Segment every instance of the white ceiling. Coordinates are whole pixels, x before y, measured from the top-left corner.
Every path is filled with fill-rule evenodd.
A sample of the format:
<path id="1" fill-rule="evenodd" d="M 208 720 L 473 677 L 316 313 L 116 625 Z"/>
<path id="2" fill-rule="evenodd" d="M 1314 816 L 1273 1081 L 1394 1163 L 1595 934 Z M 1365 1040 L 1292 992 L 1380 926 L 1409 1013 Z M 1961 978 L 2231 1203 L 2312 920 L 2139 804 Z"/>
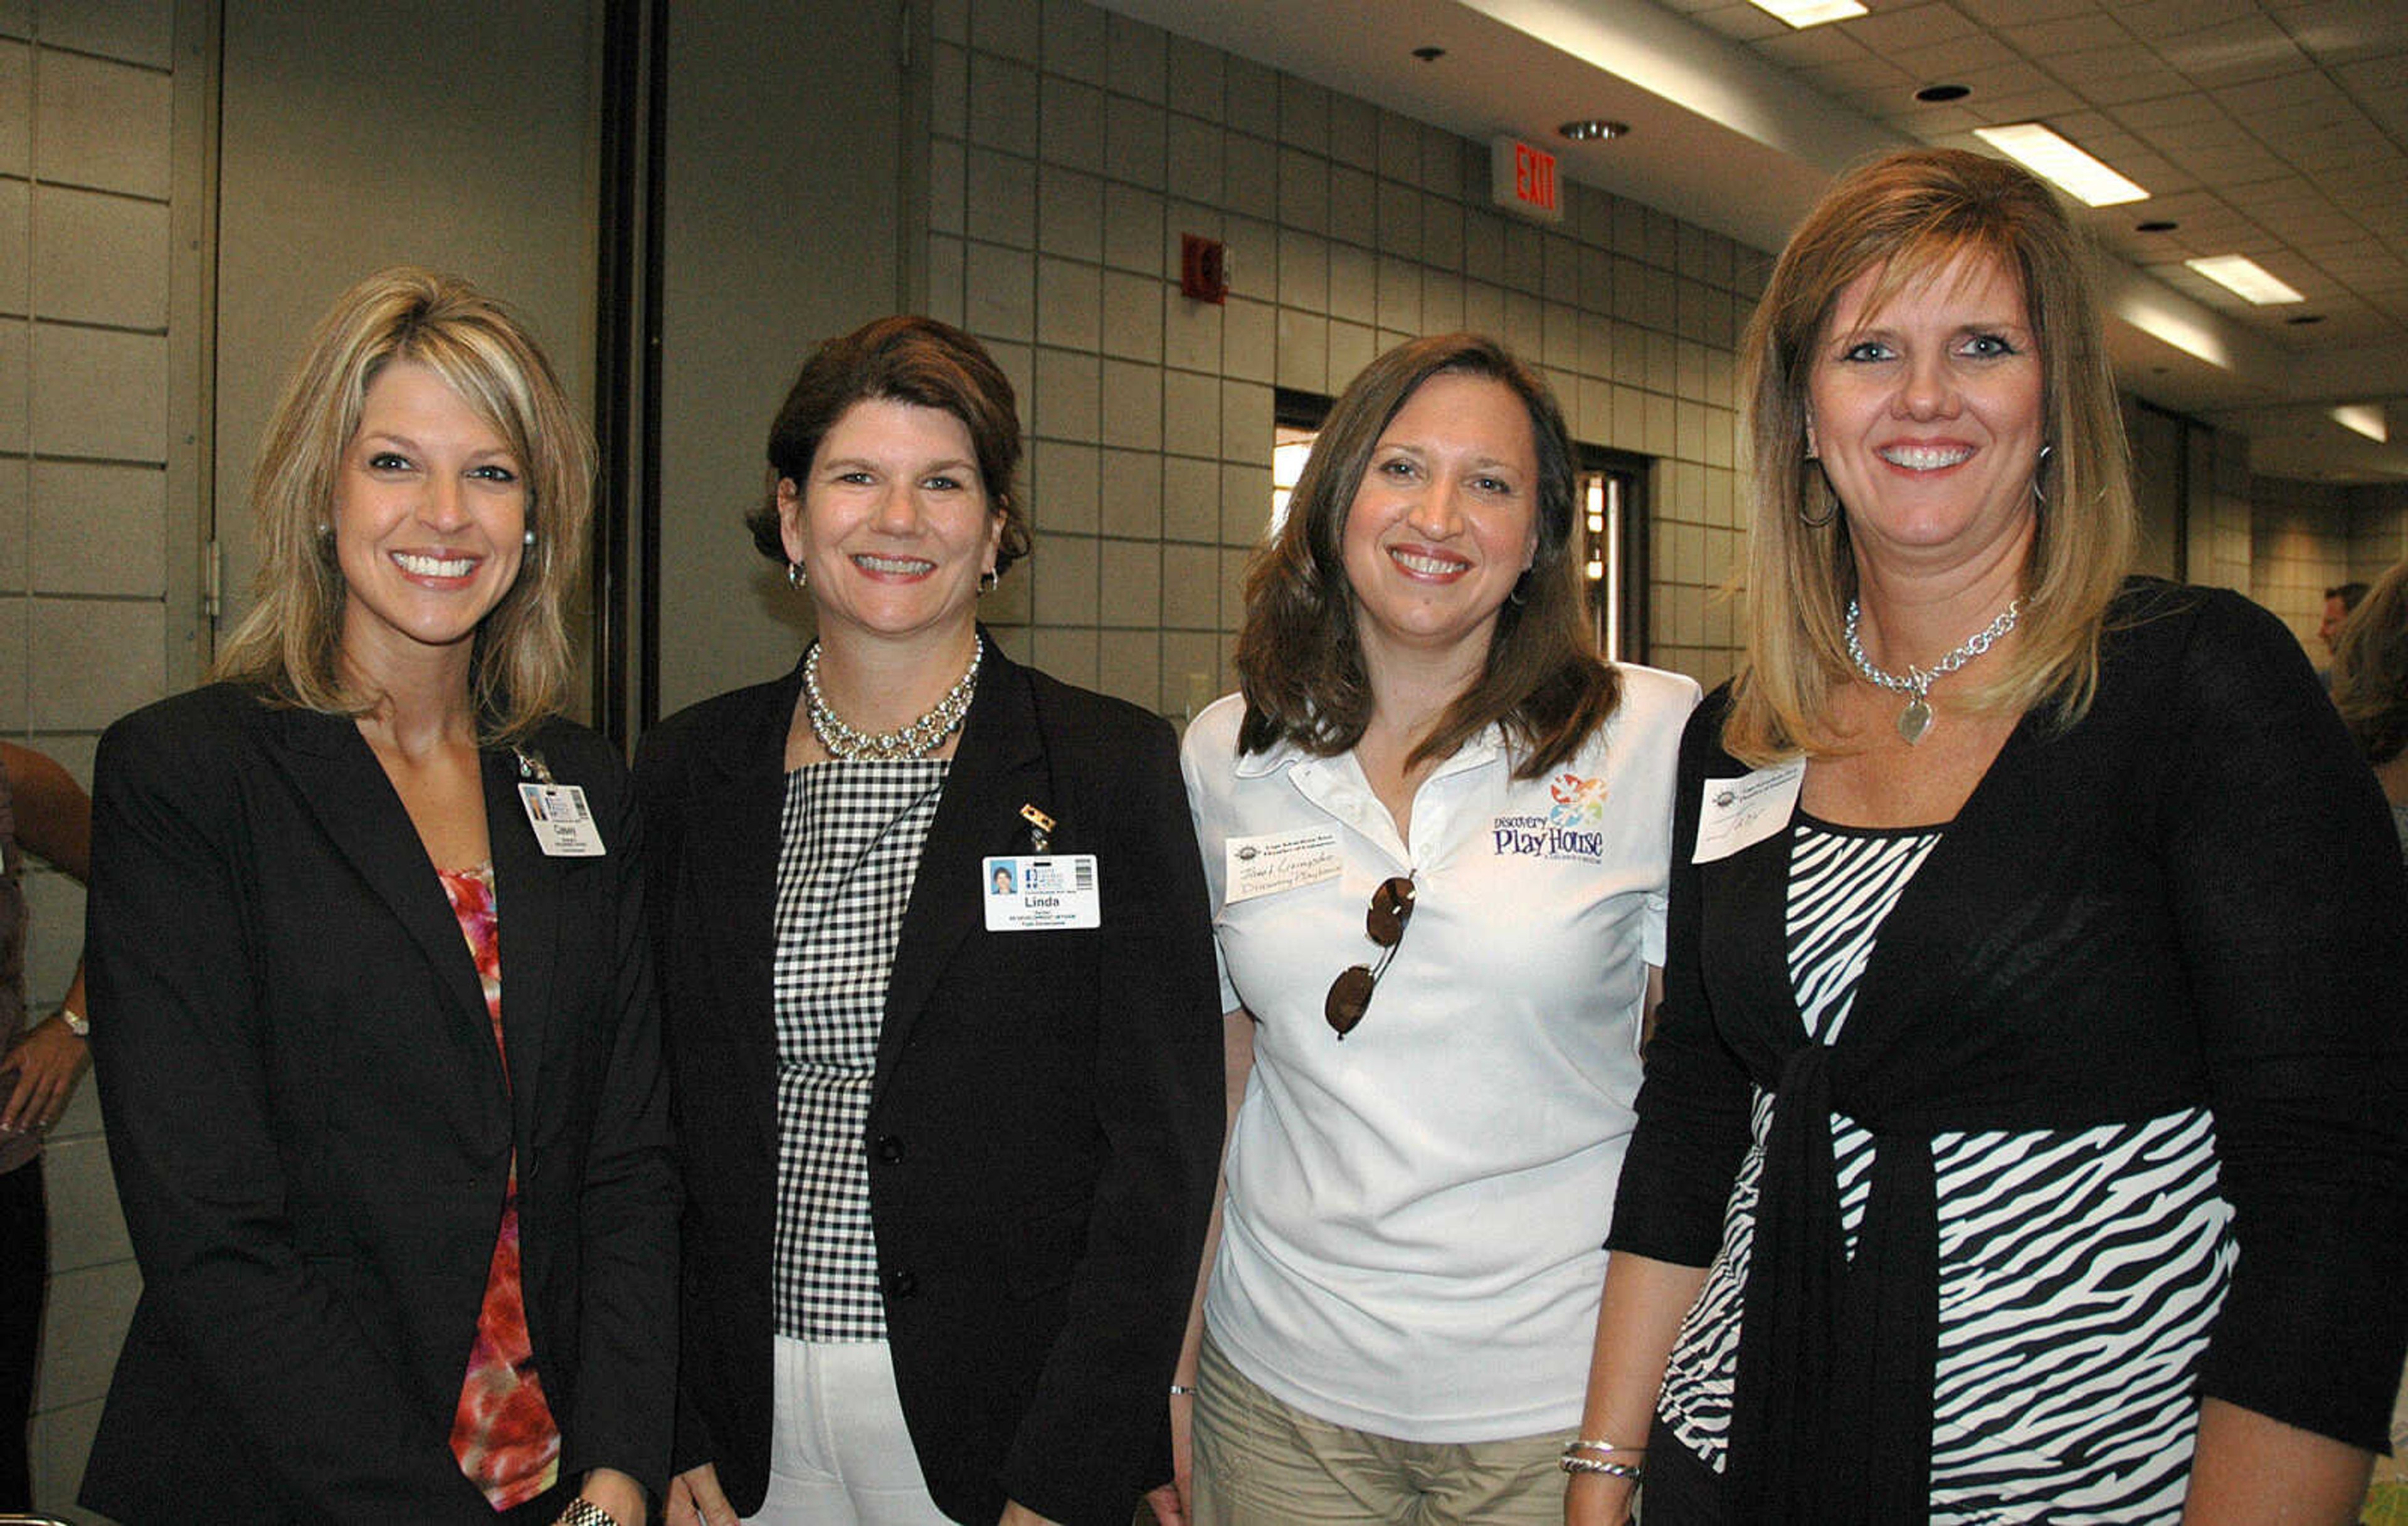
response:
<path id="1" fill-rule="evenodd" d="M 2039 119 L 2151 191 L 2149 200 L 2083 212 L 2107 255 L 2113 346 L 2123 382 L 2148 400 L 2250 436 L 2257 472 L 2348 482 L 2408 478 L 2408 0 L 1867 0 L 1871 15 L 1797 32 L 1741 0 L 1102 0 L 1111 7 L 1478 139 L 1507 132 L 1550 148 L 1571 178 L 1632 196 L 1763 249 L 1776 249 L 1831 173 L 1871 151 L 1916 141 L 1980 149 L 1974 126 Z M 2186 269 L 2186 257 L 2246 253 L 2308 296 L 2300 306 L 2255 307 Z M 2394 440 L 2378 447 L 2329 419 L 2333 405 L 2383 404 Z M 1572 144 L 1555 135 L 1556 124 L 1584 116 L 1621 119 L 1636 131 L 1609 144 Z M 2220 365 L 2195 359 L 2152 333 L 2190 333 L 2224 357 Z M 1918 103 L 1914 91 L 1940 82 L 1970 86 L 1971 96 L 1947 106 Z M 2137 223 L 2175 221 L 2172 233 L 2140 234 Z M 1411 55 L 1426 44 L 1447 51 L 1430 64 Z"/>

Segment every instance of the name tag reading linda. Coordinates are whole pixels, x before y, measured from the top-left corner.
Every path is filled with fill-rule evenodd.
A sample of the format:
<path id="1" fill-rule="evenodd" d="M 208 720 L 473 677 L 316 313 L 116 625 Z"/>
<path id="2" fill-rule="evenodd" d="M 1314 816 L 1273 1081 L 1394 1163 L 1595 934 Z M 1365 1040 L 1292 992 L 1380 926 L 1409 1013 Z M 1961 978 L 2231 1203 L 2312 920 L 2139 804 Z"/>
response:
<path id="1" fill-rule="evenodd" d="M 1737 779 L 1708 779 L 1703 782 L 1699 824 L 1692 863 L 1705 863 L 1727 857 L 1776 834 L 1789 822 L 1802 782 L 1804 760 L 1798 759 L 1753 772 Z"/>
<path id="2" fill-rule="evenodd" d="M 1233 837 L 1225 843 L 1225 905 L 1339 878 L 1342 871 L 1337 830 L 1330 828 L 1312 828 L 1285 833 Z"/>
<path id="3" fill-rule="evenodd" d="M 518 789 L 542 853 L 554 857 L 603 857 L 607 851 L 580 786 L 548 783 L 522 782 Z"/>
<path id="4" fill-rule="evenodd" d="M 1096 855 L 1082 853 L 992 857 L 982 860 L 985 930 L 997 933 L 1074 928 L 1097 928 L 1100 924 L 1100 896 Z"/>

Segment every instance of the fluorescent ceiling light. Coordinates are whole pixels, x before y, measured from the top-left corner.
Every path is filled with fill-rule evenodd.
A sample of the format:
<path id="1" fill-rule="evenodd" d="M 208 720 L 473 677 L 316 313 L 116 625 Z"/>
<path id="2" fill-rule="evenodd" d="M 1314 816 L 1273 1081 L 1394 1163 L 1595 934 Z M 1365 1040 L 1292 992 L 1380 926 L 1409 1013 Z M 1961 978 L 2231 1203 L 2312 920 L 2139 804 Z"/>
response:
<path id="1" fill-rule="evenodd" d="M 1867 7 L 1856 0 L 1751 0 L 1758 8 L 1779 19 L 1793 28 L 1799 29 L 1867 14 Z"/>
<path id="2" fill-rule="evenodd" d="M 2345 427 L 2379 444 L 2387 443 L 2387 428 L 2385 411 L 2381 405 L 2343 405 L 2330 410 L 2330 418 Z"/>
<path id="3" fill-rule="evenodd" d="M 2305 296 L 2244 256 L 2228 255 L 2184 261 L 2186 266 L 2256 305 L 2272 305 L 2303 302 Z"/>
<path id="4" fill-rule="evenodd" d="M 2093 207 L 2147 199 L 2149 193 L 2041 123 L 2031 122 L 1975 129 L 1975 135 Z"/>

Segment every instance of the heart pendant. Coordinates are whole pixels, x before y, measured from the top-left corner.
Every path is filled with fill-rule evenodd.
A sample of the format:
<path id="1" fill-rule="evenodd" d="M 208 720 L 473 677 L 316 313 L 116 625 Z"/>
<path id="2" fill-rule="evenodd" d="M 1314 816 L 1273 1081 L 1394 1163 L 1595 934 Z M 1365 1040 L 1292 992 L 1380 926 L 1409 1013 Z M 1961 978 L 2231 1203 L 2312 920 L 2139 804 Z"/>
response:
<path id="1" fill-rule="evenodd" d="M 1933 718 L 1933 713 L 1925 698 L 1919 695 L 1911 699 L 1897 720 L 1896 728 L 1899 735 L 1910 745 L 1917 745 L 1928 729 Z"/>

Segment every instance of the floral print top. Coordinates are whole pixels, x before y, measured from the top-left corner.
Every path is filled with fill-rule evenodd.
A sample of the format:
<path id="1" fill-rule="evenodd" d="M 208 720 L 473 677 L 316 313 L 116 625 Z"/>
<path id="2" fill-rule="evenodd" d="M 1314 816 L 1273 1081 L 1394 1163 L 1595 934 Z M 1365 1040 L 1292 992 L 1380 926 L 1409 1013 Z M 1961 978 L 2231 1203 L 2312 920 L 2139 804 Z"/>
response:
<path id="1" fill-rule="evenodd" d="M 476 1333 L 452 1429 L 451 1446 L 465 1474 L 482 1490 L 497 1512 L 535 1500 L 558 1481 L 561 1437 L 536 1368 L 522 1292 L 516 1169 L 514 1158 Z M 498 1048 L 502 1044 L 497 905 L 491 863 L 437 873 L 475 961 Z M 508 1055 L 503 1049 L 504 1072 L 508 1081 Z"/>

